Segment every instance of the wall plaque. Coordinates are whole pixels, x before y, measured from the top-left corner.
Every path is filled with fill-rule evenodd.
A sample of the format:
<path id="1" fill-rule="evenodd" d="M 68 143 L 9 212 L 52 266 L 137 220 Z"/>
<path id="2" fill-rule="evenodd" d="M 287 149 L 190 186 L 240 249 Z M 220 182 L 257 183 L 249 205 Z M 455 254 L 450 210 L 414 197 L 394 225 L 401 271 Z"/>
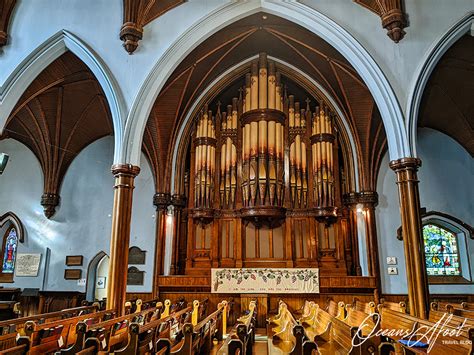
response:
<path id="1" fill-rule="evenodd" d="M 127 281 L 127 285 L 144 285 L 144 271 L 141 271 L 135 267 L 134 268 L 133 266 L 128 268 Z"/>
<path id="2" fill-rule="evenodd" d="M 64 274 L 64 278 L 67 280 L 77 280 L 81 278 L 82 274 L 82 269 L 66 269 Z"/>
<path id="3" fill-rule="evenodd" d="M 146 251 L 141 250 L 139 247 L 134 246 L 129 249 L 129 257 L 128 264 L 131 265 L 144 265 L 145 263 L 146 255 Z"/>
<path id="4" fill-rule="evenodd" d="M 81 255 L 68 255 L 70 256 L 66 256 L 66 265 L 69 266 L 82 266 L 83 264 L 83 256 Z"/>
<path id="5" fill-rule="evenodd" d="M 16 259 L 15 272 L 15 276 L 22 277 L 36 277 L 38 274 L 41 258 L 41 254 L 29 254 L 17 253 Z"/>
<path id="6" fill-rule="evenodd" d="M 214 269 L 211 270 L 211 277 L 212 293 L 257 293 L 261 294 L 276 293 L 319 293 L 319 269 L 315 268 L 302 269 L 292 268 L 230 268 L 224 268 Z"/>

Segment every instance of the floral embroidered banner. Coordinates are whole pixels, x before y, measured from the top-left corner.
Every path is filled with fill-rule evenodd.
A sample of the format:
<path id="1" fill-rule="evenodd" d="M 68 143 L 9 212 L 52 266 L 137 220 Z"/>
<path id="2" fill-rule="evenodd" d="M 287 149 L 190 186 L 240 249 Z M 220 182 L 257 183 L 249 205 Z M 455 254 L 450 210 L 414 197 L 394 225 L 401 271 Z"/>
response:
<path id="1" fill-rule="evenodd" d="M 276 269 L 272 268 L 220 268 L 211 270 L 211 277 L 212 293 L 319 293 L 319 269 L 315 268 L 304 269 L 290 268 L 280 268 Z"/>

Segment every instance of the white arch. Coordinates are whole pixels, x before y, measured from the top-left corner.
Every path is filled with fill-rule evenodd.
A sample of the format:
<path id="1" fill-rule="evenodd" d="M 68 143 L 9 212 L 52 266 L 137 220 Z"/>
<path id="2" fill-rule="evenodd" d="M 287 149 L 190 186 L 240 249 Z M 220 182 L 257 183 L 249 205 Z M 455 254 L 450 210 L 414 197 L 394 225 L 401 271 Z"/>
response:
<path id="1" fill-rule="evenodd" d="M 190 107 L 186 116 L 178 130 L 177 142 L 182 140 L 185 128 L 187 126 L 192 114 L 196 110 L 197 105 L 201 103 L 211 89 L 230 73 L 243 65 L 250 62 L 258 57 L 258 55 L 248 58 L 229 68 L 210 83 L 206 88 L 193 103 Z M 294 66 L 280 59 L 270 56 L 269 58 L 293 70 L 301 75 L 318 89 L 331 104 L 335 109 L 343 124 L 346 132 L 350 132 L 350 128 L 347 119 L 342 110 L 332 96 L 317 82 L 308 75 Z M 354 173 L 355 187 L 356 191 L 360 191 L 359 174 L 359 165 L 356 144 L 351 134 L 349 137 L 349 141 L 353 155 L 352 156 L 355 169 Z M 178 149 L 179 151 L 179 143 L 173 147 L 172 159 L 171 188 L 170 190 L 172 194 L 177 193 L 175 183 L 175 177 L 178 172 L 179 168 L 177 165 Z"/>
<path id="2" fill-rule="evenodd" d="M 447 32 L 437 39 L 426 53 L 417 70 L 411 85 L 409 100 L 407 104 L 407 124 L 408 134 L 411 150 L 415 157 L 417 154 L 417 125 L 419 108 L 426 85 L 432 72 L 441 58 L 445 53 L 456 41 L 470 30 L 474 23 L 474 12 L 470 12 L 454 25 Z"/>
<path id="3" fill-rule="evenodd" d="M 69 50 L 82 60 L 93 73 L 99 82 L 104 92 L 108 102 L 112 117 L 114 129 L 115 146 L 114 155 L 114 161 L 119 160 L 119 155 L 123 140 L 123 128 L 126 115 L 126 106 L 121 91 L 112 74 L 106 65 L 93 50 L 89 47 L 79 38 L 66 30 L 62 30 L 51 37 L 38 47 L 23 60 L 10 75 L 7 79 L 4 85 L 0 87 L 0 134 L 3 132 L 8 118 L 14 107 L 25 90 L 38 75 L 50 64 L 68 50 Z"/>
<path id="4" fill-rule="evenodd" d="M 122 160 L 135 165 L 139 165 L 143 132 L 156 97 L 175 68 L 194 48 L 214 33 L 233 22 L 250 15 L 262 11 L 279 16 L 294 22 L 306 28 L 322 38 L 334 47 L 350 62 L 367 85 L 379 108 L 387 135 L 390 156 L 392 160 L 404 157 L 411 156 L 410 148 L 404 123 L 403 115 L 396 97 L 390 85 L 384 75 L 371 56 L 353 36 L 332 20 L 313 9 L 296 1 L 286 2 L 270 0 L 254 0 L 250 1 L 239 1 L 228 3 L 195 24 L 176 41 L 164 54 L 149 74 L 135 99 L 126 122 Z"/>

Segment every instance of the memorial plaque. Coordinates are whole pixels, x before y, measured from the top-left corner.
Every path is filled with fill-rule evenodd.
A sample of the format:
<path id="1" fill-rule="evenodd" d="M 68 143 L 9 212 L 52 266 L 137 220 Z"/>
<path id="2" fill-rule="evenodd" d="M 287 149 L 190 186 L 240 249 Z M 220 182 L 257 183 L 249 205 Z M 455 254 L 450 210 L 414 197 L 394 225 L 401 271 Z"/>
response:
<path id="1" fill-rule="evenodd" d="M 66 265 L 69 266 L 82 266 L 83 262 L 83 256 L 81 255 L 69 255 L 71 256 L 66 256 Z"/>
<path id="2" fill-rule="evenodd" d="M 15 276 L 20 277 L 36 277 L 38 274 L 41 258 L 41 254 L 28 254 L 18 253 L 16 257 Z"/>
<path id="3" fill-rule="evenodd" d="M 144 271 L 141 271 L 135 267 L 131 267 L 128 269 L 127 280 L 127 285 L 144 285 Z"/>
<path id="4" fill-rule="evenodd" d="M 145 265 L 146 251 L 141 250 L 139 247 L 134 246 L 129 249 L 129 257 L 128 264 L 131 265 Z"/>
<path id="5" fill-rule="evenodd" d="M 64 278 L 67 280 L 77 280 L 81 278 L 82 274 L 82 269 L 66 269 L 65 271 Z"/>

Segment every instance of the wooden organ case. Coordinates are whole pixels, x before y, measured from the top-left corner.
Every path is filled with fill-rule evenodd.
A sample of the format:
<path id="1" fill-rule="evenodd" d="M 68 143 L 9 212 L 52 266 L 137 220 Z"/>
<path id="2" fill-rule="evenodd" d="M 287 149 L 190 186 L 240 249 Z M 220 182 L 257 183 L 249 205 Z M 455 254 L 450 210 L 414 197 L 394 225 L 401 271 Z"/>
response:
<path id="1" fill-rule="evenodd" d="M 241 88 L 239 97 L 234 98 L 224 110 L 219 103 L 213 113 L 206 105 L 195 118 L 191 143 L 189 174 L 182 174 L 188 176 L 187 231 L 185 275 L 208 275 L 210 267 L 319 267 L 321 275 L 340 276 L 351 274 L 349 261 L 351 252 L 346 243 L 351 237 L 349 218 L 342 207 L 341 190 L 342 163 L 339 154 L 338 132 L 334 122 L 335 113 L 321 100 L 296 98 L 287 91 L 274 62 L 267 59 L 266 54 L 260 54 L 258 61 L 252 62 L 245 77 L 245 87 Z"/>

